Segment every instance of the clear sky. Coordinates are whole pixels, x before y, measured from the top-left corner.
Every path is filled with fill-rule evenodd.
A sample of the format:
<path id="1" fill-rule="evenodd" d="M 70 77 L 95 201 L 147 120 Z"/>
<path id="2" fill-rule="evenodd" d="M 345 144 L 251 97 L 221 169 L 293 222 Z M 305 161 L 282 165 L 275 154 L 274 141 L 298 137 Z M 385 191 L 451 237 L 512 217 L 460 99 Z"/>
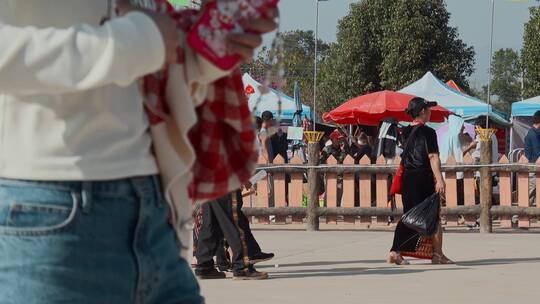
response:
<path id="1" fill-rule="evenodd" d="M 446 0 L 448 9 L 451 14 L 451 25 L 457 27 L 461 38 L 469 45 L 474 46 L 476 53 L 476 72 L 470 77 L 471 86 L 479 87 L 487 83 L 488 76 L 491 17 L 491 0 Z M 539 3 L 533 0 L 496 0 L 494 36 L 494 50 L 501 48 L 511 48 L 521 50 L 524 24 L 529 18 L 529 7 Z M 282 30 L 303 29 L 315 29 L 315 0 L 281 0 L 280 5 Z M 319 31 L 321 39 L 328 41 L 335 41 L 338 20 L 347 14 L 351 3 L 359 2 L 359 0 L 331 0 L 319 3 Z"/>

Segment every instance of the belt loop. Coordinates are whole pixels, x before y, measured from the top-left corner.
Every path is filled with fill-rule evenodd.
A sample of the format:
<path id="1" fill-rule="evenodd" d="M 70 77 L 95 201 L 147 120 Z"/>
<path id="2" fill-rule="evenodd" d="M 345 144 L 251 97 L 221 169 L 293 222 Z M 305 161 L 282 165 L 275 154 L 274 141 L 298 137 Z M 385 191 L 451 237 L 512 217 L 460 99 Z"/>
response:
<path id="1" fill-rule="evenodd" d="M 82 182 L 82 189 L 81 193 L 82 201 L 82 211 L 85 215 L 86 214 L 90 213 L 91 209 L 92 201 L 92 182 Z"/>

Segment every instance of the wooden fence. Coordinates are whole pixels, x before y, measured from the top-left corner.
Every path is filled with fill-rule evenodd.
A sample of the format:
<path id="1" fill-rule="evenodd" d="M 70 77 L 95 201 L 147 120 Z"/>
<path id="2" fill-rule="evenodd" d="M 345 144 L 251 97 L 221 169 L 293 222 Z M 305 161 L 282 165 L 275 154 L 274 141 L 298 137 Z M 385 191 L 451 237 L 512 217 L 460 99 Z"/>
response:
<path id="1" fill-rule="evenodd" d="M 388 204 L 389 175 L 394 174 L 400 161 L 399 157 L 390 164 L 381 156 L 373 165 L 368 157 L 362 158 L 357 166 L 349 155 L 341 166 L 332 156 L 328 159 L 327 164 L 314 167 L 318 174 L 324 178 L 326 190 L 316 211 L 327 223 L 334 224 L 338 222 L 338 218 L 345 223 L 356 225 L 387 225 L 388 216 L 401 216 L 401 196 L 396 197 L 398 210 L 392 211 Z M 260 223 L 270 223 L 270 215 L 275 223 L 301 223 L 306 216 L 305 202 L 309 192 L 309 187 L 317 187 L 306 183 L 305 173 L 312 167 L 303 164 L 302 159 L 295 157 L 287 165 L 280 155 L 270 164 L 266 164 L 262 158 L 259 162 L 259 170 L 266 170 L 270 177 L 257 183 L 257 193 L 245 199 L 245 212 Z M 540 214 L 540 196 L 536 195 L 534 208 L 529 199 L 529 183 L 530 175 L 540 177 L 540 158 L 534 166 L 523 156 L 516 163 L 512 163 L 504 155 L 497 164 L 487 165 L 491 174 L 497 174 L 499 182 L 493 192 L 491 212 L 492 217 L 499 219 L 501 227 L 507 228 L 512 226 L 512 216 L 519 216 L 519 227 L 537 227 L 537 218 Z M 449 159 L 442 169 L 445 174 L 447 188 L 445 207 L 441 210 L 447 226 L 458 226 L 475 221 L 480 213 L 479 196 L 475 176 L 482 166 L 475 163 L 471 155 L 465 155 L 463 163 L 457 164 L 453 158 Z M 458 185 L 457 172 L 463 172 L 463 205 L 458 205 Z M 536 189 L 540 189 L 540 178 L 536 178 Z"/>

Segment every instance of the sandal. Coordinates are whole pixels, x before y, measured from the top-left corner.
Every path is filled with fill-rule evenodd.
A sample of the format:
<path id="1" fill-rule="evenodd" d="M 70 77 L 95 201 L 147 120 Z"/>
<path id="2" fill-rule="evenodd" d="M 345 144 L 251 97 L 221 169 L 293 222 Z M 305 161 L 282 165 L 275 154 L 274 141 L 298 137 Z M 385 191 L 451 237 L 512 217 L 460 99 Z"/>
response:
<path id="1" fill-rule="evenodd" d="M 432 259 L 432 264 L 442 265 L 446 265 L 455 264 L 452 260 L 449 259 L 443 254 L 434 253 Z"/>
<path id="2" fill-rule="evenodd" d="M 408 265 L 410 264 L 407 260 L 403 259 L 403 258 L 400 254 L 395 252 L 391 252 L 388 258 L 387 262 L 391 264 L 402 265 Z"/>

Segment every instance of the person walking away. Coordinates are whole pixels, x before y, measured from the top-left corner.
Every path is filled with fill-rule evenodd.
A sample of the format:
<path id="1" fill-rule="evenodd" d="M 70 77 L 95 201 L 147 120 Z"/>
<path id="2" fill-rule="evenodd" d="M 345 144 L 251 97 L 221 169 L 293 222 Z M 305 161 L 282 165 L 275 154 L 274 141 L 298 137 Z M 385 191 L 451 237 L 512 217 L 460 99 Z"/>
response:
<path id="1" fill-rule="evenodd" d="M 430 121 L 431 113 L 430 107 L 437 106 L 437 102 L 429 102 L 421 98 L 413 98 L 410 102 L 406 111 L 414 120 L 412 124 L 404 128 L 403 133 L 406 144 L 405 150 L 402 156 L 403 164 L 405 168 L 402 179 L 402 198 L 405 213 L 435 193 L 444 194 L 445 190 L 445 183 L 442 175 L 436 133 L 433 129 L 429 128 L 425 124 Z M 409 263 L 402 256 L 406 256 L 423 259 L 430 259 L 433 264 L 450 264 L 454 263 L 443 254 L 443 237 L 441 224 L 435 235 L 426 237 L 407 227 L 400 221 L 396 227 L 393 244 L 387 262 L 402 265 Z"/>
<path id="2" fill-rule="evenodd" d="M 274 148 L 272 145 L 271 137 L 274 132 L 274 118 L 272 112 L 268 111 L 264 111 L 261 116 L 262 120 L 262 124 L 258 134 L 258 136 L 261 146 L 261 154 L 267 161 L 267 163 L 272 163 L 274 155 Z"/>
<path id="3" fill-rule="evenodd" d="M 533 118 L 533 126 L 528 132 L 525 138 L 525 145 L 524 152 L 530 163 L 536 163 L 536 162 L 540 156 L 540 110 L 534 113 Z M 529 175 L 529 194 L 530 204 L 532 207 L 535 203 L 535 200 L 537 191 L 536 186 L 536 177 L 534 172 Z"/>
<path id="4" fill-rule="evenodd" d="M 149 132 L 149 125 L 137 83 L 140 77 L 160 70 L 165 64 L 177 62 L 180 42 L 176 23 L 166 15 L 124 6 L 118 7 L 119 15 L 115 15 L 112 0 L 26 1 L 0 0 L 0 127 L 6 131 L 0 139 L 0 255 L 0 303 L 20 304 L 95 303 L 185 303 L 203 303 L 198 284 L 186 261 L 180 257 L 176 234 L 168 220 L 170 209 L 163 196 Z M 185 63 L 197 68 L 198 77 L 189 84 L 197 88 L 208 85 L 230 73 L 219 70 L 196 54 Z M 230 50 L 247 60 L 260 42 L 260 34 L 241 34 L 229 37 Z M 277 27 L 271 19 L 258 19 L 247 23 L 245 29 L 251 33 L 265 33 Z M 278 16 L 276 10 L 269 15 Z"/>
<path id="5" fill-rule="evenodd" d="M 250 264 L 244 232 L 239 226 L 238 221 L 238 215 L 235 202 L 241 201 L 242 198 L 240 190 L 213 201 L 202 204 L 202 224 L 199 233 L 196 256 L 198 262 L 194 273 L 201 279 L 219 279 L 226 278 L 225 273 L 217 270 L 214 261 L 214 256 L 223 250 L 223 239 L 225 238 L 232 250 L 232 255 L 231 259 L 234 278 L 242 280 L 253 280 L 268 279 L 268 274 L 264 272 L 259 272 L 255 270 L 254 266 Z"/>
<path id="6" fill-rule="evenodd" d="M 272 112 L 268 111 L 264 111 L 261 115 L 262 122 L 261 127 L 258 134 L 258 138 L 260 143 L 261 150 L 260 151 L 260 155 L 265 159 L 267 164 L 273 163 L 274 157 L 274 148 L 272 145 L 271 136 L 275 133 L 275 129 L 274 125 L 275 123 L 274 118 Z M 274 188 L 273 175 L 269 174 L 267 178 L 268 184 L 268 190 L 269 206 L 271 207 L 275 206 L 274 195 Z M 270 216 L 270 219 L 275 219 L 275 216 Z"/>
<path id="7" fill-rule="evenodd" d="M 260 140 L 258 136 L 260 131 L 262 127 L 262 118 L 258 116 L 256 116 L 254 117 L 255 123 L 255 128 L 257 136 L 257 140 L 255 141 L 256 145 L 256 148 L 259 153 L 260 155 L 262 151 L 262 148 Z"/>
<path id="8" fill-rule="evenodd" d="M 455 115 L 450 115 L 448 119 L 448 130 L 445 137 L 442 141 L 440 152 L 440 158 L 442 163 L 446 163 L 451 155 L 452 155 L 457 163 L 463 163 L 464 156 L 463 152 L 464 150 L 461 143 L 461 139 L 464 129 L 464 120 L 462 117 Z M 457 195 L 458 205 L 464 205 L 464 172 L 456 172 L 457 184 Z"/>
<path id="9" fill-rule="evenodd" d="M 236 210 L 238 216 L 238 220 L 237 220 L 239 228 L 243 231 L 248 253 L 250 264 L 253 265 L 273 259 L 275 255 L 274 253 L 269 253 L 263 252 L 259 244 L 255 238 L 252 232 L 250 225 L 249 219 L 242 210 L 243 206 L 243 199 L 242 192 L 243 191 L 239 190 L 240 197 L 233 206 Z M 247 184 L 244 188 L 249 190 L 253 187 L 251 184 Z"/>

